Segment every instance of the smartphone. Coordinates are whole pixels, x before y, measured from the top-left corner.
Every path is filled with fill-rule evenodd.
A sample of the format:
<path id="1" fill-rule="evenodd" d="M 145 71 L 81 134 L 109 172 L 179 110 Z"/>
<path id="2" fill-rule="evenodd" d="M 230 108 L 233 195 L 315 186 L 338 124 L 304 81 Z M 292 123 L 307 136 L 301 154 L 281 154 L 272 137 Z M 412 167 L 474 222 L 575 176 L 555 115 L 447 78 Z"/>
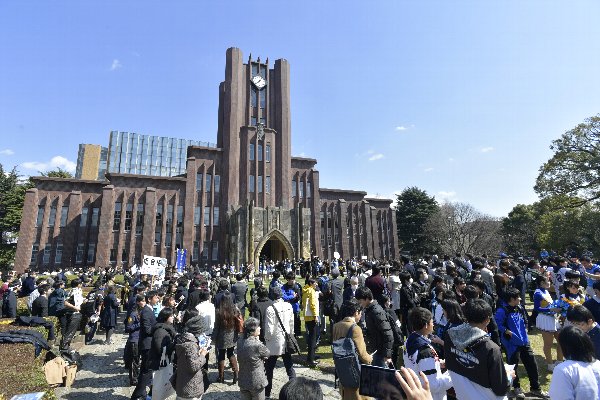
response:
<path id="1" fill-rule="evenodd" d="M 393 369 L 361 364 L 361 370 L 359 392 L 360 395 L 376 398 L 384 398 L 390 400 L 402 400 L 406 398 L 405 394 L 395 375 L 396 371 L 397 370 Z"/>

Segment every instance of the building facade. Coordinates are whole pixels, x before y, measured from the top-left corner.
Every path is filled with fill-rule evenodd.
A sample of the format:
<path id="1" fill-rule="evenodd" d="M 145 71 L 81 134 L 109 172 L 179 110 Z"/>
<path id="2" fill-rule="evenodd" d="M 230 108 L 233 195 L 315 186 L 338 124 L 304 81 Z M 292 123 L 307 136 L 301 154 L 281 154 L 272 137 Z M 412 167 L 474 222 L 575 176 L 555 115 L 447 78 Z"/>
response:
<path id="1" fill-rule="evenodd" d="M 78 179 L 91 180 L 104 179 L 104 175 L 107 170 L 108 152 L 108 148 L 99 145 L 89 144 L 79 144 L 76 171 L 75 177 Z"/>
<path id="2" fill-rule="evenodd" d="M 110 170 L 113 160 L 110 152 L 109 169 L 104 181 L 93 180 L 35 177 L 36 187 L 27 191 L 15 264 L 17 269 L 55 267 L 138 263 L 144 255 L 162 256 L 174 263 L 177 248 L 188 248 L 188 259 L 193 264 L 233 263 L 239 265 L 266 259 L 307 259 L 314 256 L 331 259 L 337 251 L 341 258 L 361 257 L 394 259 L 399 256 L 392 199 L 366 199 L 366 192 L 321 188 L 315 159 L 291 156 L 290 67 L 286 59 L 276 60 L 273 65 L 250 57 L 244 62 L 240 49 L 230 47 L 226 54 L 225 79 L 219 87 L 218 129 L 216 146 L 188 145 L 186 149 L 185 170 L 176 176 L 161 176 L 137 169 Z M 152 164 L 158 167 L 169 165 L 168 158 Z"/>

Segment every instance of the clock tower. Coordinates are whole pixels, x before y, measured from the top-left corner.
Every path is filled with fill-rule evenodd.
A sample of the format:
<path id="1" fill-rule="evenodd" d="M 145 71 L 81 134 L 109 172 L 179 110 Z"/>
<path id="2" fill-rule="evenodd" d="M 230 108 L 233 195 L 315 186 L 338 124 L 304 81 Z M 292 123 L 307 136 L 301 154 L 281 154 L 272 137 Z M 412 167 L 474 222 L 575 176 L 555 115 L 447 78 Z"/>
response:
<path id="1" fill-rule="evenodd" d="M 290 68 L 286 59 L 279 59 L 271 66 L 269 60 L 253 59 L 251 54 L 244 64 L 242 53 L 238 48 L 228 48 L 226 57 L 225 80 L 219 85 L 219 101 L 217 146 L 223 150 L 223 168 L 222 172 L 224 203 L 234 205 L 252 204 L 257 207 L 279 207 L 288 208 L 291 203 L 291 130 L 290 107 Z"/>

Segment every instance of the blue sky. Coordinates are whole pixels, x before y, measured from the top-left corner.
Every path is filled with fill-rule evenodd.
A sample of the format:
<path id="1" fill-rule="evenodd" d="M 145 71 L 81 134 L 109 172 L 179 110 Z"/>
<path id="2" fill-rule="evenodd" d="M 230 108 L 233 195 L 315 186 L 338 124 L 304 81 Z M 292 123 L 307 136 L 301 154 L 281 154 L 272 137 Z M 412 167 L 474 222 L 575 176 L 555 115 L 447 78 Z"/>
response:
<path id="1" fill-rule="evenodd" d="M 107 144 L 111 129 L 216 142 L 218 85 L 224 76 L 225 50 L 233 46 L 254 57 L 287 58 L 292 68 L 292 154 L 317 158 L 322 187 L 366 190 L 371 195 L 388 197 L 408 186 L 418 186 L 441 200 L 464 201 L 487 213 L 503 217 L 516 203 L 530 203 L 538 199 L 532 189 L 539 166 L 550 157 L 549 143 L 586 118 L 600 112 L 600 1 L 382 1 L 376 2 L 188 1 L 166 2 L 142 1 L 0 1 L 0 162 L 6 167 L 16 165 L 25 176 L 57 166 L 74 170 L 78 143 Z"/>

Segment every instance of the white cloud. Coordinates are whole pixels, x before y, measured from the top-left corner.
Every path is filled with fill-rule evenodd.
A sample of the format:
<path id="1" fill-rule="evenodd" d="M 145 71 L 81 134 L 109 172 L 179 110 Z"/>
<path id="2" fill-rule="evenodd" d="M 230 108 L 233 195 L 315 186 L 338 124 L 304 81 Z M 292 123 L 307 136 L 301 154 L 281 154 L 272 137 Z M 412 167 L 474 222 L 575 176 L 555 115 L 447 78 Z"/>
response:
<path id="1" fill-rule="evenodd" d="M 449 158 L 448 160 L 449 162 L 453 162 L 456 160 L 453 158 Z"/>
<path id="2" fill-rule="evenodd" d="M 430 167 L 426 168 L 425 167 L 424 172 L 429 172 L 434 171 L 434 168 Z"/>
<path id="3" fill-rule="evenodd" d="M 404 131 L 408 129 L 407 127 L 403 126 L 398 126 L 394 129 L 397 131 Z"/>
<path id="4" fill-rule="evenodd" d="M 482 153 L 486 153 L 490 152 L 494 150 L 494 147 L 488 146 L 489 147 L 484 147 L 480 149 L 481 154 Z"/>
<path id="5" fill-rule="evenodd" d="M 373 154 L 372 156 L 367 159 L 370 161 L 374 161 L 379 160 L 384 158 L 384 155 L 380 153 L 376 153 L 378 154 Z"/>
<path id="6" fill-rule="evenodd" d="M 454 191 L 440 191 L 435 195 L 439 198 L 444 201 L 455 201 L 456 199 L 456 192 Z"/>
<path id="7" fill-rule="evenodd" d="M 122 66 L 121 62 L 117 59 L 113 59 L 112 64 L 110 68 L 110 71 L 114 71 L 118 69 L 122 68 Z"/>
<path id="8" fill-rule="evenodd" d="M 0 155 L 13 155 L 14 153 L 14 151 L 10 149 L 5 149 L 0 151 Z"/>
<path id="9" fill-rule="evenodd" d="M 74 173 L 76 169 L 76 163 L 71 161 L 66 158 L 62 156 L 54 156 L 50 161 L 46 162 L 41 162 L 35 161 L 22 163 L 21 166 L 26 169 L 43 172 L 54 169 L 60 168 L 69 172 Z"/>

